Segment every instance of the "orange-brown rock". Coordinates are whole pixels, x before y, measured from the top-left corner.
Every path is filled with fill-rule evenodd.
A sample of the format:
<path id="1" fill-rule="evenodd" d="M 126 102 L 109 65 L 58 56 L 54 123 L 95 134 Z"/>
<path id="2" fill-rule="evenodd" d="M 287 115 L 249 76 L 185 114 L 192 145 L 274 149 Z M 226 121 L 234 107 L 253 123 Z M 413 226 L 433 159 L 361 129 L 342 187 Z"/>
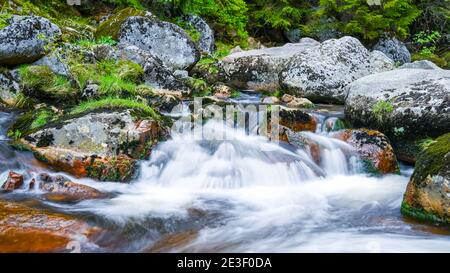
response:
<path id="1" fill-rule="evenodd" d="M 11 252 L 58 252 L 67 251 L 66 247 L 69 242 L 81 236 L 86 238 L 91 236 L 99 231 L 98 229 L 90 226 L 87 223 L 65 215 L 39 210 L 19 204 L 6 201 L 0 200 L 0 253 Z"/>
<path id="2" fill-rule="evenodd" d="M 57 175 L 53 176 L 45 173 L 41 173 L 38 177 L 40 189 L 46 193 L 45 195 L 47 199 L 54 201 L 61 201 L 63 202 L 102 198 L 106 195 L 99 191 L 94 188 L 81 184 L 73 182 L 61 175 Z"/>
<path id="3" fill-rule="evenodd" d="M 364 164 L 366 171 L 373 173 L 385 174 L 390 173 L 399 173 L 399 168 L 398 163 L 393 149 L 387 137 L 378 131 L 365 129 L 346 129 L 333 133 L 333 137 L 346 142 L 356 149 Z"/>
<path id="4" fill-rule="evenodd" d="M 317 121 L 315 117 L 305 112 L 298 109 L 293 109 L 282 107 L 280 107 L 279 116 L 279 121 L 280 125 L 287 127 L 295 132 L 302 131 L 308 131 L 315 132 L 317 125 Z"/>
<path id="5" fill-rule="evenodd" d="M 23 185 L 24 179 L 22 175 L 14 172 L 10 171 L 7 179 L 2 186 L 2 189 L 7 191 L 11 191 L 19 188 Z"/>

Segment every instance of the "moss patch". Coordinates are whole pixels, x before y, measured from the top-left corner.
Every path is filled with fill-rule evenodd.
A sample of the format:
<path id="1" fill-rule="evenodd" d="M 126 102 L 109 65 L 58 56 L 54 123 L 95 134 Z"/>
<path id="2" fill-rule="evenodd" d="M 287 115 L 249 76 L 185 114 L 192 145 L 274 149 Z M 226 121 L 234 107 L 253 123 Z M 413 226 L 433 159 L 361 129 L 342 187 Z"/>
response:
<path id="1" fill-rule="evenodd" d="M 432 142 L 427 145 L 419 154 L 417 158 L 416 167 L 414 176 L 418 181 L 422 181 L 429 175 L 433 176 L 438 174 L 449 162 L 446 162 L 445 155 L 450 152 L 450 132 L 437 138 Z"/>
<path id="2" fill-rule="evenodd" d="M 130 7 L 131 8 L 126 8 L 111 16 L 106 20 L 99 25 L 95 33 L 95 36 L 97 39 L 103 36 L 109 36 L 116 40 L 119 38 L 121 26 L 125 21 L 128 18 L 132 16 L 145 16 L 146 12 L 142 10 L 135 9 Z"/>
<path id="3" fill-rule="evenodd" d="M 448 225 L 450 224 L 450 222 L 446 221 L 445 222 L 442 218 L 435 214 L 430 212 L 426 212 L 425 210 L 418 208 L 416 208 L 412 207 L 405 202 L 402 202 L 401 209 L 401 213 L 406 216 L 409 217 L 416 219 L 420 221 L 433 223 L 437 224 Z"/>

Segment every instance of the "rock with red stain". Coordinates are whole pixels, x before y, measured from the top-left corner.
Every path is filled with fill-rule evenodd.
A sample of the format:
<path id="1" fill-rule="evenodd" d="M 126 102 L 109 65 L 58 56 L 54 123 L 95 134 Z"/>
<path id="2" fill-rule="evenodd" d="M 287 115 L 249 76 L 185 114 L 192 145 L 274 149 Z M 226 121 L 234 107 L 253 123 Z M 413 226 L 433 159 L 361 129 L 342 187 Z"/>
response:
<path id="1" fill-rule="evenodd" d="M 339 139 L 349 144 L 354 148 L 355 148 L 363 163 L 365 170 L 370 173 L 376 174 L 399 173 L 399 166 L 393 149 L 387 137 L 378 131 L 365 129 L 346 129 L 344 130 L 338 131 L 332 134 L 332 137 Z"/>
<path id="2" fill-rule="evenodd" d="M 20 188 L 23 184 L 24 180 L 23 175 L 10 171 L 7 179 L 2 186 L 2 189 L 7 191 L 11 191 Z"/>
<path id="3" fill-rule="evenodd" d="M 38 177 L 39 184 L 39 188 L 46 193 L 45 195 L 47 199 L 54 201 L 68 202 L 73 201 L 77 201 L 89 199 L 94 199 L 106 197 L 104 196 L 106 195 L 96 189 L 85 185 L 73 182 L 66 178 L 65 176 L 59 175 L 52 176 L 46 173 L 41 173 Z"/>
<path id="4" fill-rule="evenodd" d="M 29 207 L 16 203 L 0 200 L 0 253 L 22 252 L 65 252 L 69 242 L 77 238 L 82 240 L 91 241 L 95 236 L 100 234 L 101 229 L 91 226 L 85 222 L 66 215 L 44 211 Z"/>

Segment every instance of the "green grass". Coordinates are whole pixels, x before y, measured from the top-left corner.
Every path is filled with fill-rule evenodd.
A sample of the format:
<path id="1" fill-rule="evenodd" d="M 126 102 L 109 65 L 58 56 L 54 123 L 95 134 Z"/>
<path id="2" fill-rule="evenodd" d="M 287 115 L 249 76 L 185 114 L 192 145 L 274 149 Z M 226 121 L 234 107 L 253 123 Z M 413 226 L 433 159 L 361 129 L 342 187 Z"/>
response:
<path id="1" fill-rule="evenodd" d="M 93 100 L 84 102 L 73 108 L 70 113 L 71 114 L 75 115 L 87 112 L 90 112 L 99 109 L 130 109 L 138 111 L 139 115 L 143 117 L 151 117 L 158 121 L 161 117 L 155 112 L 153 108 L 144 103 L 129 99 L 125 99 L 113 97 L 108 97 L 98 100 Z"/>
<path id="2" fill-rule="evenodd" d="M 115 40 L 110 36 L 103 36 L 99 38 L 95 40 L 96 39 L 81 39 L 74 42 L 76 45 L 86 48 L 91 48 L 97 45 L 109 45 L 113 46 L 117 45 L 117 41 Z"/>
<path id="3" fill-rule="evenodd" d="M 394 108 L 391 102 L 390 101 L 386 101 L 380 100 L 381 101 L 377 101 L 372 107 L 372 112 L 377 120 L 377 121 L 381 123 L 383 120 L 383 119 L 387 118 L 389 114 L 393 112 Z"/>
<path id="4" fill-rule="evenodd" d="M 48 123 L 52 118 L 54 115 L 55 114 L 48 110 L 43 109 L 45 110 L 40 111 L 35 117 L 35 118 L 31 124 L 30 129 L 33 130 L 42 127 Z"/>
<path id="5" fill-rule="evenodd" d="M 12 16 L 11 14 L 3 13 L 1 13 L 0 16 L 0 29 L 2 29 L 8 26 L 9 25 L 8 21 Z"/>

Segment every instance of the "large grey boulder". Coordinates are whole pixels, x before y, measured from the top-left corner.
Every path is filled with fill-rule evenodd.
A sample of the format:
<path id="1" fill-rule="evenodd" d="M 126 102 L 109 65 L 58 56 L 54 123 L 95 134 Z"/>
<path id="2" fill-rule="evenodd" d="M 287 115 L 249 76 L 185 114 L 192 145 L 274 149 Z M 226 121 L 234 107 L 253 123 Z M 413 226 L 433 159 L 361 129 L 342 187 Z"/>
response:
<path id="1" fill-rule="evenodd" d="M 214 32 L 208 24 L 204 19 L 196 15 L 188 15 L 190 16 L 186 16 L 186 20 L 200 35 L 199 39 L 197 43 L 199 50 L 208 55 L 210 55 L 214 52 L 215 48 L 215 43 Z"/>
<path id="2" fill-rule="evenodd" d="M 120 29 L 119 44 L 130 44 L 148 52 L 162 61 L 165 65 L 174 70 L 181 69 L 189 69 L 199 60 L 200 54 L 195 44 L 183 29 L 169 22 L 160 21 L 156 18 L 137 16 L 132 16 L 125 20 Z"/>
<path id="3" fill-rule="evenodd" d="M 401 134 L 402 138 L 416 138 L 428 136 L 438 136 L 449 131 L 450 119 L 450 70 L 413 69 L 399 69 L 370 75 L 353 82 L 346 87 L 345 115 L 355 126 L 364 126 L 382 129 L 386 133 L 393 135 Z"/>
<path id="4" fill-rule="evenodd" d="M 305 97 L 314 102 L 321 102 L 344 103 L 344 87 L 356 80 L 367 75 L 379 72 L 393 69 L 395 63 L 379 51 L 370 52 L 362 45 L 358 39 L 346 36 L 342 38 L 328 40 L 317 46 L 312 47 L 293 56 L 280 74 L 280 83 L 288 92 L 300 97 Z"/>
<path id="5" fill-rule="evenodd" d="M 284 68 L 287 62 L 296 54 L 307 51 L 320 45 L 320 43 L 310 38 L 303 38 L 299 43 L 291 44 L 285 44 L 284 46 L 237 52 L 229 55 L 220 61 L 217 65 L 219 69 L 220 73 L 223 77 L 222 81 L 231 86 L 242 89 L 249 89 L 263 91 L 276 91 L 279 87 L 279 74 Z"/>
<path id="6" fill-rule="evenodd" d="M 189 92 L 190 90 L 189 86 L 182 80 L 175 76 L 173 71 L 166 66 L 160 59 L 154 56 L 147 51 L 141 49 L 136 46 L 127 44 L 121 44 L 116 48 L 106 45 L 97 46 L 94 51 L 98 59 L 130 60 L 142 66 L 144 73 L 144 79 L 145 83 L 155 89 L 175 90 Z"/>
<path id="7" fill-rule="evenodd" d="M 59 28 L 48 20 L 44 18 L 35 16 L 27 16 L 23 17 L 15 16 L 10 19 L 10 25 L 0 30 L 0 65 L 17 65 L 32 62 L 42 57 L 46 52 L 46 46 L 61 36 L 61 32 Z"/>
<path id="8" fill-rule="evenodd" d="M 437 70 L 441 70 L 441 68 L 432 62 L 427 60 L 418 60 L 420 61 L 415 61 L 411 63 L 406 63 L 400 66 L 399 69 L 426 69 Z"/>
<path id="9" fill-rule="evenodd" d="M 404 43 L 396 39 L 395 37 L 389 38 L 386 37 L 379 40 L 377 44 L 373 47 L 373 50 L 377 50 L 382 52 L 387 56 L 393 60 L 395 62 L 402 64 L 411 62 L 411 55 L 409 51 Z"/>

